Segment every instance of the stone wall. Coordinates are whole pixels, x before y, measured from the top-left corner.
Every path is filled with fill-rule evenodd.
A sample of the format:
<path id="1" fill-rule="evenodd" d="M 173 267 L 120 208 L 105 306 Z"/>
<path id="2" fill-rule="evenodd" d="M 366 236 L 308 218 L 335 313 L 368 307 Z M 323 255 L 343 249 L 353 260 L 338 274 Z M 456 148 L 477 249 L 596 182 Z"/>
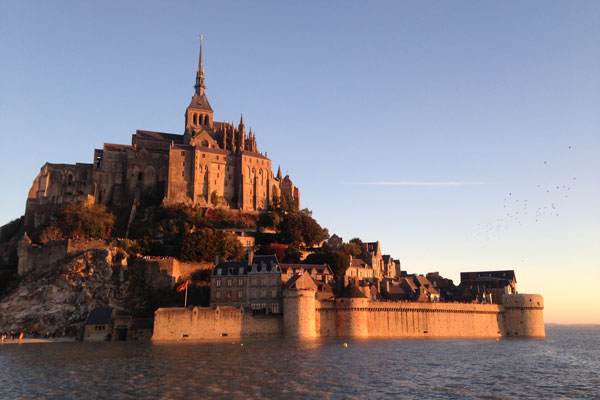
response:
<path id="1" fill-rule="evenodd" d="M 281 316 L 253 316 L 242 309 L 228 306 L 214 308 L 202 307 L 195 307 L 191 310 L 184 308 L 159 308 L 155 313 L 153 341 L 167 340 L 207 340 L 226 339 L 246 337 L 258 337 L 281 336 L 283 332 L 283 322 Z"/>
<path id="2" fill-rule="evenodd" d="M 487 338 L 500 337 L 502 329 L 501 306 L 488 304 L 440 303 L 420 303 L 414 302 L 390 303 L 370 301 L 368 307 L 365 311 L 367 319 L 368 337 L 451 337 L 455 338 L 460 337 Z"/>
<path id="3" fill-rule="evenodd" d="M 37 272 L 42 272 L 51 267 L 56 262 L 76 253 L 96 249 L 100 249 L 107 250 L 111 248 L 111 242 L 106 240 L 86 239 L 75 240 L 73 239 L 52 241 L 45 245 L 41 246 L 32 244 L 28 237 L 24 237 L 19 243 L 18 250 L 18 275 L 22 276 L 34 270 Z"/>
<path id="4" fill-rule="evenodd" d="M 213 267 L 213 263 L 187 262 L 183 262 L 171 257 L 144 257 L 131 260 L 130 262 L 131 266 L 139 270 L 143 271 L 146 282 L 151 286 L 155 288 L 171 288 L 179 281 L 189 279 L 194 272 L 202 270 L 211 270 Z"/>
<path id="5" fill-rule="evenodd" d="M 395 338 L 494 338 L 511 336 L 528 337 L 544 337 L 545 333 L 542 313 L 544 301 L 540 295 L 504 295 L 503 305 L 493 304 L 392 302 L 371 301 L 363 298 L 339 299 L 335 301 L 322 301 L 306 302 L 302 296 L 291 296 L 287 292 L 284 301 L 284 317 L 255 317 L 241 309 L 230 307 L 219 307 L 215 310 L 209 308 L 179 309 L 158 309 L 155 316 L 154 340 L 203 339 L 215 339 L 225 337 L 262 337 L 269 336 L 314 337 Z M 312 315 L 315 321 L 306 321 Z M 315 312 L 311 312 L 306 307 L 312 307 Z"/>

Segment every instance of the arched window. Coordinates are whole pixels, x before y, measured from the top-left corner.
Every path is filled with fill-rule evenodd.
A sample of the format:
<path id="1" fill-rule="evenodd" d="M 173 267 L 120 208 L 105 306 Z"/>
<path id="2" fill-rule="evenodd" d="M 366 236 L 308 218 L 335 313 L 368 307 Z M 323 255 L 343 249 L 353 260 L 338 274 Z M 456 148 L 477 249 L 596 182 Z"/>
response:
<path id="1" fill-rule="evenodd" d="M 209 119 L 208 115 L 205 115 L 204 118 L 204 125 L 208 126 L 209 124 Z"/>
<path id="2" fill-rule="evenodd" d="M 193 124 L 196 125 L 197 125 L 197 114 L 193 114 Z"/>
<path id="3" fill-rule="evenodd" d="M 204 147 L 209 147 L 209 145 L 208 141 L 204 140 L 201 142 L 201 145 Z"/>

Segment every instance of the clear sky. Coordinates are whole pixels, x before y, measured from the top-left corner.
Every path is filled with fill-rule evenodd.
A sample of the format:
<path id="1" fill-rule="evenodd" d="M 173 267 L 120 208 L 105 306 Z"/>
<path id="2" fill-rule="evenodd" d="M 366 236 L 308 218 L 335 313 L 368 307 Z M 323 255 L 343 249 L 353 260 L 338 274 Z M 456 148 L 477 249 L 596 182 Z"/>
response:
<path id="1" fill-rule="evenodd" d="M 193 93 L 198 53 L 199 34 L 203 34 L 207 94 L 218 120 L 239 122 L 240 114 L 257 135 L 258 146 L 300 186 L 302 203 L 324 227 L 348 240 L 358 236 L 364 241 L 380 240 L 384 252 L 400 259 L 404 270 L 421 273 L 437 271 L 459 283 L 459 271 L 515 269 L 520 292 L 541 293 L 546 299 L 546 322 L 600 323 L 600 80 L 600 1 L 402 1 L 202 2 L 154 2 L 0 1 L 0 225 L 22 215 L 30 185 L 44 163 L 92 163 L 94 148 L 101 148 L 104 142 L 129 144 L 136 128 L 183 134 L 184 112 Z"/>

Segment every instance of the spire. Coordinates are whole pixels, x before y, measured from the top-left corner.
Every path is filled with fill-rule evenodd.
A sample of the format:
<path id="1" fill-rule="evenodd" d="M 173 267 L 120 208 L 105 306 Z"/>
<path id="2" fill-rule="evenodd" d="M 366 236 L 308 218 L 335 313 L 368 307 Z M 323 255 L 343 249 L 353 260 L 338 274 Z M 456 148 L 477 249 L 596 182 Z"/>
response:
<path id="1" fill-rule="evenodd" d="M 277 175 L 277 179 L 280 180 L 282 179 L 282 174 L 280 166 L 279 165 Z"/>
<path id="2" fill-rule="evenodd" d="M 243 112 L 241 115 L 240 121 L 240 125 L 244 126 L 242 125 L 244 125 L 243 118 Z"/>
<path id="3" fill-rule="evenodd" d="M 202 45 L 203 35 L 200 35 L 200 46 L 199 57 L 198 68 L 196 78 L 195 90 L 197 94 L 203 94 L 205 88 L 204 77 L 204 72 L 202 58 Z"/>

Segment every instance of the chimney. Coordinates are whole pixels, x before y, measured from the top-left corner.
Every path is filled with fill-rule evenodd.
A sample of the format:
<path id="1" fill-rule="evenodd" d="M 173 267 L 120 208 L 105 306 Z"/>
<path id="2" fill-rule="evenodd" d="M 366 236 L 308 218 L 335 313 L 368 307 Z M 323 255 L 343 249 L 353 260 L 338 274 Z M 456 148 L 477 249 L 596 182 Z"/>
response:
<path id="1" fill-rule="evenodd" d="M 219 255 L 215 255 L 215 260 L 214 262 L 216 267 L 220 262 L 220 260 Z"/>
<path id="2" fill-rule="evenodd" d="M 248 252 L 248 265 L 252 265 L 253 261 L 254 251 L 251 249 L 249 249 Z"/>

